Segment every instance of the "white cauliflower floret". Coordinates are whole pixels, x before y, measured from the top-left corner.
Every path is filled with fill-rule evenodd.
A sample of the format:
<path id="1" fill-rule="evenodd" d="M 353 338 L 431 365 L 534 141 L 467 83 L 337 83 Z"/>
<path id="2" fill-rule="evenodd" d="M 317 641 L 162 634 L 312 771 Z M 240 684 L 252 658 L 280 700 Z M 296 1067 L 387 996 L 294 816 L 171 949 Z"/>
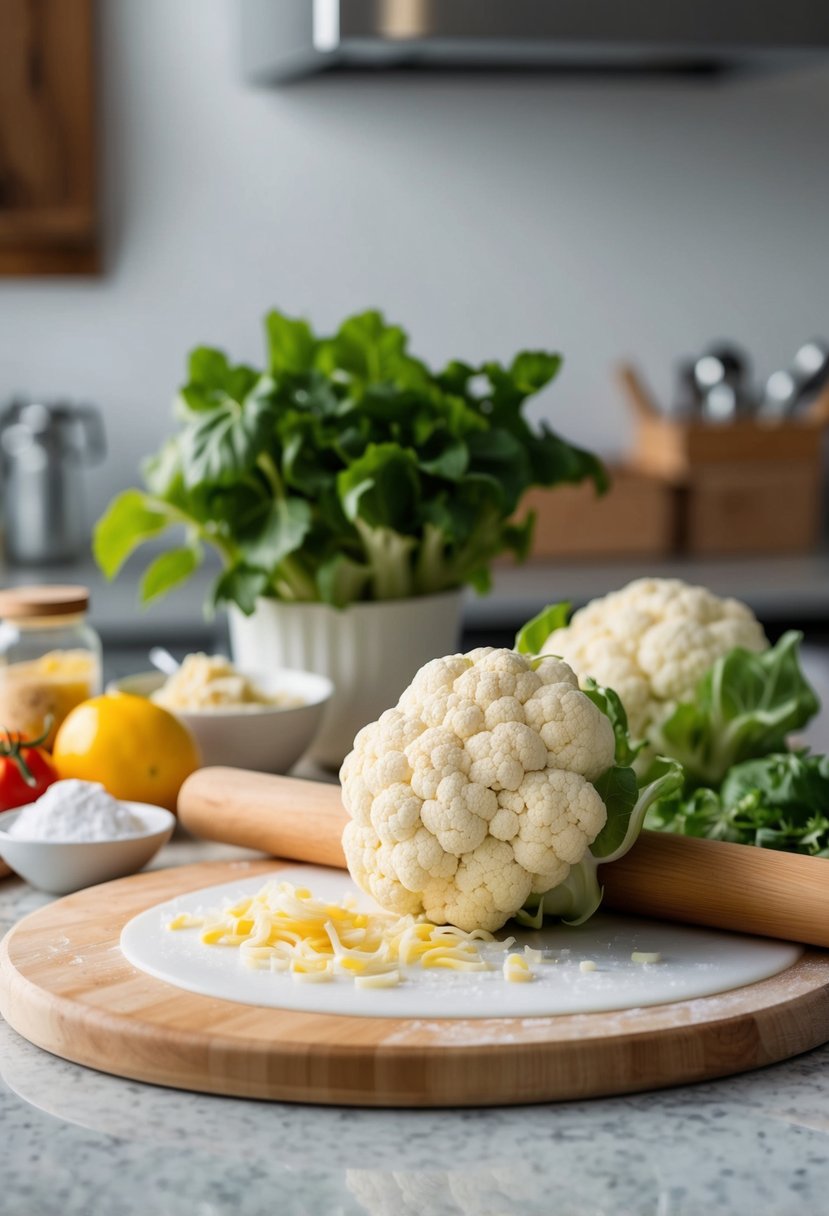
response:
<path id="1" fill-rule="evenodd" d="M 516 859 L 533 873 L 533 892 L 542 894 L 566 879 L 570 866 L 580 862 L 585 850 L 585 839 L 593 832 L 597 821 L 603 825 L 606 818 L 604 803 L 593 785 L 579 774 L 570 771 L 549 769 L 544 772 L 531 774 L 518 793 L 502 795 L 500 803 L 517 815 L 519 826 L 513 845 Z"/>
<path id="2" fill-rule="evenodd" d="M 532 878 L 516 859 L 512 848 L 504 842 L 488 837 L 475 850 L 464 856 L 451 880 L 429 882 L 423 891 L 423 911 L 432 923 L 449 923 L 468 931 L 478 928 L 493 930 L 501 927 L 525 902 L 532 889 Z"/>
<path id="3" fill-rule="evenodd" d="M 359 733 L 341 771 L 344 804 L 351 817 L 342 838 L 349 869 L 356 883 L 391 912 L 423 914 L 436 923 L 451 923 L 464 930 L 500 928 L 534 892 L 541 894 L 567 879 L 571 866 L 578 864 L 606 822 L 606 807 L 591 782 L 613 764 L 615 741 L 610 721 L 579 688 L 574 672 L 559 658 L 530 659 L 508 650 L 485 648 L 432 661 L 420 670 L 395 707 Z"/>
<path id="4" fill-rule="evenodd" d="M 748 607 L 734 599 L 721 599 L 703 587 L 693 587 L 677 579 L 640 579 L 613 593 L 593 601 L 574 614 L 568 626 L 554 631 L 542 646 L 542 653 L 559 656 L 583 678 L 590 676 L 603 685 L 614 689 L 624 704 L 633 735 L 646 736 L 650 726 L 662 723 L 679 701 L 690 699 L 700 679 L 720 657 L 737 647 L 760 652 L 769 646 L 762 627 Z"/>

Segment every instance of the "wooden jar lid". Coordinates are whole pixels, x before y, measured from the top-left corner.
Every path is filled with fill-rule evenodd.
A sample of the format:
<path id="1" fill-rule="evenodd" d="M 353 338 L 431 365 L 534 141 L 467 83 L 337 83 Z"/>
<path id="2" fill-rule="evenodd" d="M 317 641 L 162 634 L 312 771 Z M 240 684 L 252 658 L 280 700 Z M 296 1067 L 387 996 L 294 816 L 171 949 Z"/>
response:
<path id="1" fill-rule="evenodd" d="M 52 616 L 64 616 L 85 612 L 89 605 L 90 596 L 88 588 L 80 585 L 57 585 L 25 586 L 13 587 L 0 590 L 0 617 L 12 619 L 34 618 Z"/>

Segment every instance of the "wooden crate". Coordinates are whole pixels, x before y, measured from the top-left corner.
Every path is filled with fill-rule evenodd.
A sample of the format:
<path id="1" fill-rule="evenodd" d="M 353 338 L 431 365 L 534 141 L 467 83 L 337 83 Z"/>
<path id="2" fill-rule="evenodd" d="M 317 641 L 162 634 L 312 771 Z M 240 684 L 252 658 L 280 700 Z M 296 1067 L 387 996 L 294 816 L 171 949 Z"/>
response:
<path id="1" fill-rule="evenodd" d="M 557 557 L 660 556 L 670 553 L 674 547 L 676 519 L 674 490 L 664 480 L 634 469 L 619 467 L 611 469 L 612 486 L 604 496 L 598 497 L 591 484 L 557 487 L 551 490 L 537 489 L 529 492 L 522 502 L 520 518 L 533 509 L 537 516 L 532 557 L 539 558 Z"/>
<path id="2" fill-rule="evenodd" d="M 662 480 L 677 491 L 677 533 L 680 550 L 697 555 L 755 553 L 781 554 L 812 551 L 819 542 L 822 530 L 823 439 L 829 416 L 829 389 L 799 418 L 774 422 L 745 419 L 723 424 L 671 418 L 659 409 L 636 371 L 626 364 L 619 371 L 621 385 L 634 415 L 636 428 L 631 466 Z"/>
<path id="3" fill-rule="evenodd" d="M 698 555 L 781 554 L 808 551 L 817 547 L 821 537 L 821 515 L 822 487 L 819 467 L 810 462 L 785 461 L 777 464 L 722 464 L 699 470 L 690 484 L 684 504 L 681 542 L 686 552 Z"/>
<path id="4" fill-rule="evenodd" d="M 661 411 L 636 371 L 630 365 L 621 365 L 619 378 L 635 419 L 636 428 L 632 461 L 635 467 L 678 482 L 686 480 L 704 466 L 730 464 L 742 465 L 793 462 L 820 464 L 824 431 L 829 418 L 829 389 L 800 417 L 779 422 L 742 419 L 727 424 L 673 418 Z"/>

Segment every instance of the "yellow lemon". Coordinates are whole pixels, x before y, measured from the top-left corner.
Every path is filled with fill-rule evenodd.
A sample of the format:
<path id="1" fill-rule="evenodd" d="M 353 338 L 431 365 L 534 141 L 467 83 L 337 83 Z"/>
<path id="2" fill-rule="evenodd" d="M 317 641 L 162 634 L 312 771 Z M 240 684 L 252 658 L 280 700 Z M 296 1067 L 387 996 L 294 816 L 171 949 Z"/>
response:
<path id="1" fill-rule="evenodd" d="M 189 729 L 170 713 L 146 698 L 119 692 L 86 700 L 72 709 L 59 728 L 51 757 L 61 779 L 74 778 L 102 783 L 109 793 L 120 800 L 150 803 L 175 810 L 178 792 L 184 781 L 200 764 L 198 747 Z"/>

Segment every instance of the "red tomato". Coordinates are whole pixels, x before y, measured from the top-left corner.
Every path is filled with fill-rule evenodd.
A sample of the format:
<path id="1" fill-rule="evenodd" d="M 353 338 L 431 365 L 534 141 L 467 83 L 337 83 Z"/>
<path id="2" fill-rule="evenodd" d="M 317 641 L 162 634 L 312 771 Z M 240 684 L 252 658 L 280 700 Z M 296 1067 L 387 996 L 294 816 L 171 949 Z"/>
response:
<path id="1" fill-rule="evenodd" d="M 0 812 L 13 809 L 37 800 L 49 786 L 58 780 L 58 775 L 48 753 L 38 745 L 43 739 L 28 742 L 14 733 L 6 731 L 0 735 Z"/>

